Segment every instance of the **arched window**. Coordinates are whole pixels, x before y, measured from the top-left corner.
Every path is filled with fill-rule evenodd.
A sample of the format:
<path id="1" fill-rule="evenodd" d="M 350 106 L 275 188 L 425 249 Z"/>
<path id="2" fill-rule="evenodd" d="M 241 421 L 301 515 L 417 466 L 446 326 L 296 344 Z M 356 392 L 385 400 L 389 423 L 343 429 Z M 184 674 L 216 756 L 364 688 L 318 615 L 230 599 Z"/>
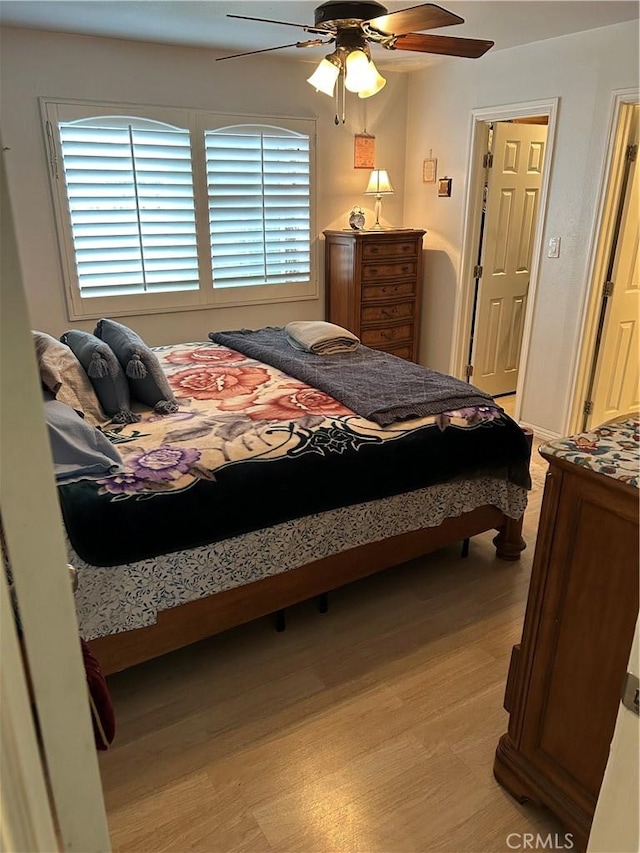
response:
<path id="1" fill-rule="evenodd" d="M 315 124 L 312 120 L 284 119 L 248 123 L 235 117 L 194 111 L 134 107 L 119 110 L 111 105 L 44 102 L 47 138 L 70 319 L 93 317 L 290 300 L 317 296 L 314 257 L 313 189 Z"/>
<path id="2" fill-rule="evenodd" d="M 210 235 L 214 286 L 224 287 L 240 285 L 283 284 L 308 280 L 310 273 L 310 174 L 309 137 L 283 128 L 252 125 L 240 125 L 205 132 L 205 139 Z"/>
<path id="3" fill-rule="evenodd" d="M 86 298 L 130 295 L 167 291 L 198 290 L 199 284 L 194 193 L 189 129 L 129 116 L 104 116 L 59 123 L 59 135 L 80 297 Z"/>

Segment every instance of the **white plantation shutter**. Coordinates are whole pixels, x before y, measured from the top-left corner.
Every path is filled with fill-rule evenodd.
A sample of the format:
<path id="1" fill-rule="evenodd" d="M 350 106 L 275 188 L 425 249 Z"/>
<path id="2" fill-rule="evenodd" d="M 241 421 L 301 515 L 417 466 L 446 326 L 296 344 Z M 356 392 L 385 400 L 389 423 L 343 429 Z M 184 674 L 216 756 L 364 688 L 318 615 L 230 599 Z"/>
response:
<path id="1" fill-rule="evenodd" d="M 189 130 L 145 120 L 120 117 L 107 119 L 97 118 L 59 124 L 59 134 L 80 293 L 82 297 L 97 297 L 168 291 L 197 290 L 199 286 L 194 197 Z"/>
<path id="2" fill-rule="evenodd" d="M 309 281 L 310 274 L 310 148 L 308 136 L 281 128 L 269 128 L 248 125 L 205 131 L 205 148 L 209 210 L 209 221 L 214 288 L 274 284 L 278 285 Z"/>
<path id="3" fill-rule="evenodd" d="M 247 117 L 177 108 L 105 104 L 41 99 L 41 105 L 69 319 L 82 319 L 314 299 L 318 296 L 314 205 L 315 181 L 315 123 L 314 119 Z"/>

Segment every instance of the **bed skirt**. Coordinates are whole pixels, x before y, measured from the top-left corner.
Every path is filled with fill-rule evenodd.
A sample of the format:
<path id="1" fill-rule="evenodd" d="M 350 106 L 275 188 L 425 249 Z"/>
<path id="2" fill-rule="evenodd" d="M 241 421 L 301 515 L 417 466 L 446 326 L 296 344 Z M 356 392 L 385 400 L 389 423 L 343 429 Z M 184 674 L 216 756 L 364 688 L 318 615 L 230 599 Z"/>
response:
<path id="1" fill-rule="evenodd" d="M 349 549 L 426 527 L 437 527 L 447 518 L 457 517 L 484 505 L 493 505 L 511 519 L 521 519 L 526 507 L 527 491 L 505 480 L 486 476 L 473 479 L 461 479 L 381 499 L 315 514 L 192 549 L 172 553 L 121 566 L 99 568 L 84 563 L 68 543 L 69 562 L 77 568 L 78 585 L 76 603 L 81 636 L 88 640 L 155 624 L 158 612 L 290 570 Z"/>

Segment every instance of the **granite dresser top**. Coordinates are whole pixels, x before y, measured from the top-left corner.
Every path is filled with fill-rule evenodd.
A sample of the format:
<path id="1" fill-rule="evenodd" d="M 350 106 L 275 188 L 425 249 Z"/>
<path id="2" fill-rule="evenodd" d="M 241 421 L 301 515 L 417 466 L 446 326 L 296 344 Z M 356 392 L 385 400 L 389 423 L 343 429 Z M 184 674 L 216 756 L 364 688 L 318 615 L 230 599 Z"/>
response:
<path id="1" fill-rule="evenodd" d="M 607 476 L 627 483 L 636 488 L 640 488 L 640 415 L 635 413 L 619 420 L 611 421 L 579 434 L 551 441 L 541 446 L 538 451 L 547 456 L 557 457 Z"/>

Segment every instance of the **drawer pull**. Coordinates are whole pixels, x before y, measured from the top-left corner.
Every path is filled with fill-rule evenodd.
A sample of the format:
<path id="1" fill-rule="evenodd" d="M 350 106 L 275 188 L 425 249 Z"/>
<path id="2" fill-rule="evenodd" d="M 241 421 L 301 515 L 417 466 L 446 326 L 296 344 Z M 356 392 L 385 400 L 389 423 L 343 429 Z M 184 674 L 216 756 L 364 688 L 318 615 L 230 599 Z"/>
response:
<path id="1" fill-rule="evenodd" d="M 395 317 L 396 313 L 397 313 L 395 309 L 390 309 L 382 308 L 381 311 L 382 316 L 386 318 L 391 319 Z"/>
<path id="2" fill-rule="evenodd" d="M 379 298 L 383 296 L 413 295 L 414 289 L 412 283 L 406 283 L 401 285 L 394 284 L 384 285 L 380 285 L 366 293 L 364 299 L 375 298 Z"/>
<path id="3" fill-rule="evenodd" d="M 394 340 L 395 336 L 395 332 L 392 330 L 381 330 L 380 334 L 383 339 L 388 340 Z"/>

